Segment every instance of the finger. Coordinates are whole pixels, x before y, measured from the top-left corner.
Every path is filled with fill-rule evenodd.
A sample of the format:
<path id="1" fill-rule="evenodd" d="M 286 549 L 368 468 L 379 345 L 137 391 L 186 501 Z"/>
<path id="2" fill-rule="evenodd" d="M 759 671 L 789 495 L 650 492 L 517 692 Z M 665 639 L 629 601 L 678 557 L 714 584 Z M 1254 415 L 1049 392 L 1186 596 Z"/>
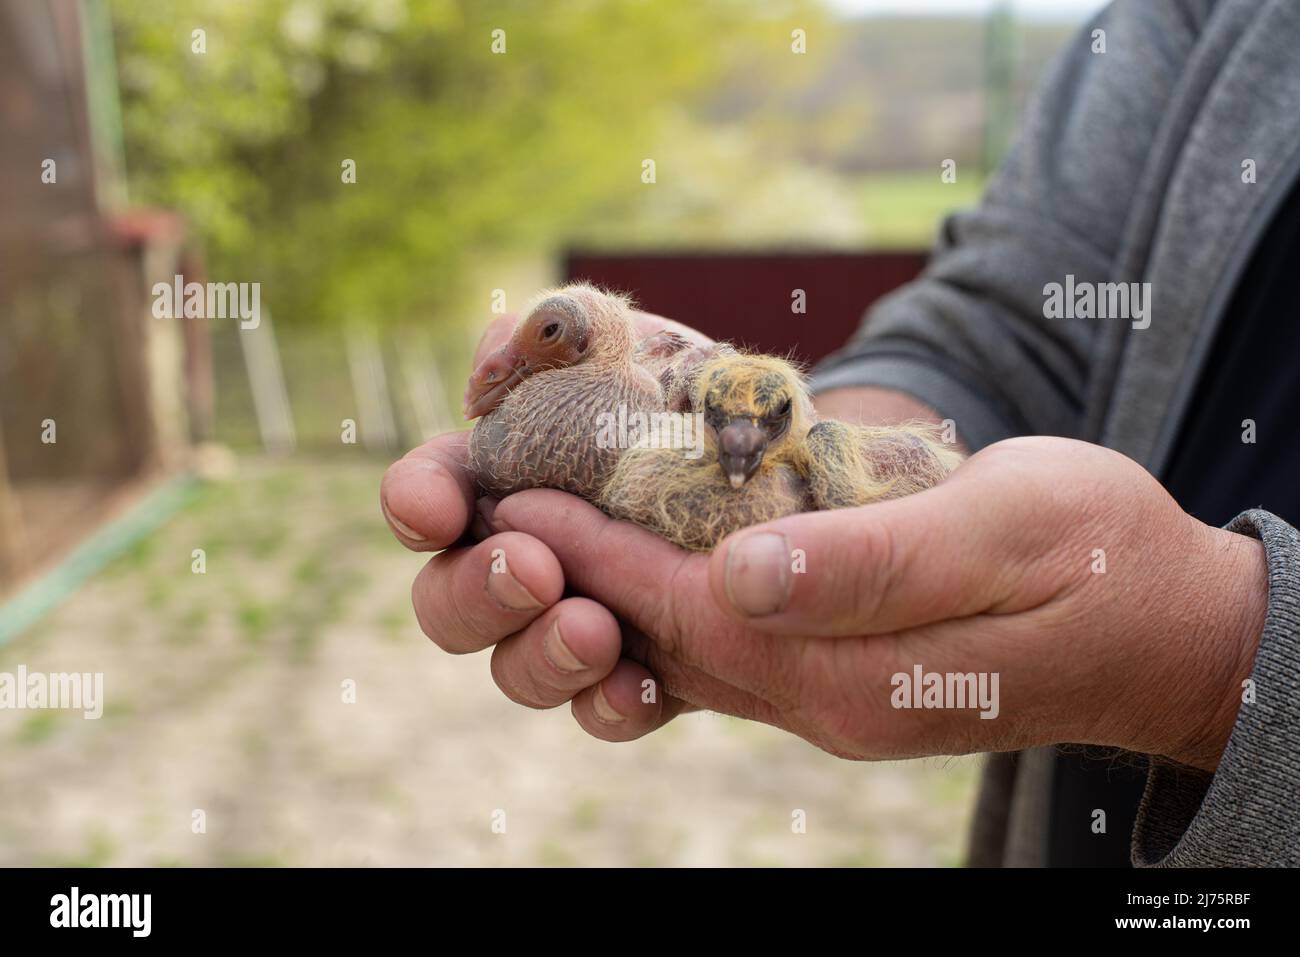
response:
<path id="1" fill-rule="evenodd" d="M 546 545 L 522 533 L 498 534 L 471 548 L 446 551 L 432 557 L 415 579 L 411 595 L 417 618 L 424 633 L 445 651 L 458 654 L 479 651 L 526 627 L 561 598 L 564 586 L 563 571 Z"/>
<path id="2" fill-rule="evenodd" d="M 619 624 L 610 612 L 589 599 L 575 597 L 562 600 L 520 632 L 504 639 L 495 646 L 491 661 L 491 670 L 495 683 L 507 697 L 516 702 L 533 708 L 551 708 L 570 700 L 579 692 L 594 685 L 610 673 L 619 659 L 622 642 Z"/>
<path id="3" fill-rule="evenodd" d="M 435 551 L 448 546 L 461 537 L 469 525 L 474 512 L 476 488 L 466 463 L 468 431 L 441 435 L 410 452 L 387 469 L 380 486 L 381 509 L 389 526 L 402 544 L 415 551 Z"/>
<path id="4" fill-rule="evenodd" d="M 981 491 L 987 483 L 960 481 L 961 470 L 943 485 L 905 498 L 851 509 L 799 514 L 735 533 L 721 543 L 712 556 L 709 569 L 710 585 L 718 605 L 755 629 L 772 633 L 826 636 L 883 633 L 997 609 L 1011 594 L 1018 565 L 1005 543 L 1010 534 L 1005 518 Z"/>
<path id="5" fill-rule="evenodd" d="M 659 537 L 630 523 L 616 522 L 579 497 L 553 490 L 535 489 L 511 495 L 498 503 L 491 518 L 494 531 L 521 530 L 547 543 L 566 570 L 570 587 L 599 601 L 620 619 L 652 634 L 661 621 L 667 595 L 687 601 L 697 594 L 712 604 L 703 576 L 705 558 L 682 550 Z"/>
<path id="6" fill-rule="evenodd" d="M 574 718 L 587 733 L 602 740 L 617 742 L 634 740 L 658 729 L 688 708 L 683 701 L 658 693 L 654 676 L 642 665 L 624 657 L 619 660 L 612 671 L 604 680 L 574 697 L 571 708 Z"/>
<path id="7" fill-rule="evenodd" d="M 717 711 L 766 721 L 771 710 L 756 698 L 699 672 L 686 669 L 662 653 L 643 633 L 621 625 L 607 609 L 588 598 L 564 598 L 521 632 L 501 640 L 494 649 L 491 666 L 495 683 L 512 701 L 536 708 L 551 708 L 563 703 L 607 676 L 621 656 L 646 667 L 655 677 L 653 685 L 641 690 L 693 702 Z"/>
<path id="8" fill-rule="evenodd" d="M 797 704 L 792 701 L 788 688 L 781 694 L 773 694 L 774 699 L 784 702 L 784 708 L 743 689 L 695 668 L 686 666 L 663 650 L 661 646 L 637 629 L 623 624 L 623 657 L 643 665 L 655 676 L 659 687 L 668 698 L 677 698 L 688 704 L 690 710 L 703 709 L 787 728 L 789 723 L 782 717 L 786 712 L 797 710 Z"/>
<path id="9" fill-rule="evenodd" d="M 779 695 L 798 654 L 790 642 L 769 641 L 733 623 L 718 607 L 708 585 L 707 556 L 684 551 L 650 532 L 629 523 L 615 521 L 580 498 L 552 490 L 531 490 L 507 497 L 497 505 L 493 518 L 494 528 L 519 530 L 544 541 L 561 564 L 569 587 L 596 600 L 624 622 L 649 636 L 659 650 L 680 667 L 696 669 L 760 697 Z"/>

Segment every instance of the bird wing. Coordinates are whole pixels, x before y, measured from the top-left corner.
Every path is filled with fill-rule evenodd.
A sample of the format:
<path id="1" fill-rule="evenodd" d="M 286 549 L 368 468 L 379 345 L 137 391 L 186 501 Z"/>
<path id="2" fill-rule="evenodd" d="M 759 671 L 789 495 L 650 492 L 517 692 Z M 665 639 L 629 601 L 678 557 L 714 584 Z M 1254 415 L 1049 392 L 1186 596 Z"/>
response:
<path id="1" fill-rule="evenodd" d="M 818 509 L 853 507 L 922 491 L 940 483 L 962 460 L 961 455 L 942 442 L 937 428 L 924 423 L 882 427 L 854 426 L 833 420 L 823 420 L 812 427 L 805 440 L 803 464 L 814 506 Z"/>
<path id="2" fill-rule="evenodd" d="M 700 345 L 672 330 L 664 330 L 641 341 L 635 348 L 633 361 L 652 374 L 660 383 L 667 409 L 674 412 L 692 411 L 692 396 L 699 369 L 708 361 L 719 356 L 735 354 L 735 349 L 727 343 Z"/>

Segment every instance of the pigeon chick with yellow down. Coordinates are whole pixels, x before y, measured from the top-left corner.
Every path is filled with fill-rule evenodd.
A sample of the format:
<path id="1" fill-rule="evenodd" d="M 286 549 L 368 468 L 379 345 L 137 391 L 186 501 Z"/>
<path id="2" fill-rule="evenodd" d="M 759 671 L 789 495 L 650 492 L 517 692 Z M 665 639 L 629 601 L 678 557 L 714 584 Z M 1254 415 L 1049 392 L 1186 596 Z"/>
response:
<path id="1" fill-rule="evenodd" d="M 939 441 L 936 428 L 925 424 L 878 427 L 856 426 L 833 420 L 817 421 L 803 376 L 787 361 L 773 356 L 725 353 L 706 359 L 692 375 L 692 411 L 704 419 L 704 455 L 693 456 L 647 439 L 623 453 L 597 501 L 608 514 L 646 527 L 684 548 L 705 551 L 737 529 L 799 512 L 856 506 L 911 494 L 940 483 L 961 460 L 961 455 Z"/>

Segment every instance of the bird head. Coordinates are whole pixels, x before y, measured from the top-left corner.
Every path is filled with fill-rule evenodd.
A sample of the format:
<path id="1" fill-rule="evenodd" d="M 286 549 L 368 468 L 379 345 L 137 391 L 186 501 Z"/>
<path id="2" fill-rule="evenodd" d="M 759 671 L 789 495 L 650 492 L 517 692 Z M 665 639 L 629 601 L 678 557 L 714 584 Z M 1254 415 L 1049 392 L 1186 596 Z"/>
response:
<path id="1" fill-rule="evenodd" d="M 468 420 L 484 415 L 495 409 L 510 391 L 528 377 L 540 371 L 565 368 L 622 352 L 630 355 L 632 328 L 629 302 L 622 297 L 605 293 L 589 285 L 579 284 L 544 293 L 534 301 L 506 344 L 483 359 L 471 375 L 464 396 L 464 414 Z"/>
<path id="2" fill-rule="evenodd" d="M 719 465 L 733 488 L 740 488 L 757 473 L 764 462 L 778 458 L 795 436 L 805 433 L 811 409 L 805 385 L 796 368 L 784 360 L 772 356 L 730 355 L 711 360 L 700 371 L 694 407 L 702 411 L 707 428 L 714 441 Z"/>

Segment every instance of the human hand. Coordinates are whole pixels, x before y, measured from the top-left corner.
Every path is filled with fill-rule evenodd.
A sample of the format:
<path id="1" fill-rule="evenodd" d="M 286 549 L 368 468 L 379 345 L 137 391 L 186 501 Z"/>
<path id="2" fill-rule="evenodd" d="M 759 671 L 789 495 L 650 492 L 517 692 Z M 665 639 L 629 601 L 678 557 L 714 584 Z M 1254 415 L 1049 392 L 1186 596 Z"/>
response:
<path id="1" fill-rule="evenodd" d="M 626 623 L 622 637 L 607 628 L 583 652 L 606 660 L 619 651 L 645 665 L 672 699 L 782 727 L 839 756 L 889 758 L 1020 748 L 1062 742 L 1115 746 L 1213 770 L 1232 727 L 1263 622 L 1268 583 L 1261 545 L 1251 539 L 1204 525 L 1182 512 L 1152 477 L 1131 460 L 1100 447 L 1063 439 L 1029 438 L 997 443 L 968 460 L 942 485 L 914 496 L 855 509 L 797 515 L 735 533 L 711 555 L 686 554 L 638 527 L 612 521 L 587 503 L 555 491 L 528 491 L 501 501 L 491 524 L 547 545 L 570 588 L 589 597 Z M 984 720 L 977 709 L 895 709 L 896 675 L 909 679 L 918 665 L 925 673 L 998 675 L 997 717 Z M 591 734 L 620 740 L 656 726 L 667 717 L 635 682 L 603 689 L 604 704 L 623 720 L 580 721 Z M 516 699 L 546 674 L 516 646 L 497 647 L 493 672 L 505 692 Z"/>
<path id="2" fill-rule="evenodd" d="M 436 552 L 414 579 L 413 602 L 421 628 L 442 650 L 462 654 L 496 646 L 492 667 L 499 684 L 512 689 L 512 699 L 534 707 L 553 707 L 572 699 L 574 713 L 585 726 L 598 727 L 606 689 L 618 698 L 650 678 L 642 664 L 620 658 L 620 625 L 604 607 L 584 597 L 563 597 L 565 585 L 562 569 L 548 546 L 529 535 L 511 532 L 496 534 L 483 522 L 497 503 L 480 497 L 467 464 L 468 431 L 441 435 L 412 451 L 387 469 L 380 490 L 382 514 L 400 543 L 415 551 Z M 662 317 L 638 312 L 633 317 L 642 339 L 670 329 L 702 346 L 712 341 L 688 327 Z M 683 709 L 683 702 L 662 698 L 638 716 L 646 725 L 623 721 L 620 732 L 632 738 Z M 479 342 L 474 365 L 508 339 L 518 318 L 509 315 L 493 321 Z"/>

